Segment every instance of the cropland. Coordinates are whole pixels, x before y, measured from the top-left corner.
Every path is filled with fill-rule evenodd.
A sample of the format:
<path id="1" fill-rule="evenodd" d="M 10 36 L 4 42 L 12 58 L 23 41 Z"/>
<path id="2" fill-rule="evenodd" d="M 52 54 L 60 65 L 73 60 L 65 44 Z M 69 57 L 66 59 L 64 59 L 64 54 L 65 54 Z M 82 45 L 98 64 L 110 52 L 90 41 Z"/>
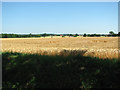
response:
<path id="1" fill-rule="evenodd" d="M 118 37 L 52 37 L 54 38 L 48 37 L 43 37 L 39 38 L 2 38 L 2 55 L 2 68 L 2 87 L 3 89 L 14 88 L 20 89 L 25 88 L 33 88 L 31 89 L 38 88 L 80 88 L 83 90 L 89 88 L 120 88 L 120 62 L 119 58 L 118 58 L 120 54 L 119 47 L 119 41 Z"/>
<path id="2" fill-rule="evenodd" d="M 44 38 L 2 38 L 2 52 L 10 51 L 15 52 L 26 53 L 37 54 L 35 53 L 42 55 L 74 55 L 79 54 L 85 56 L 89 56 L 103 58 L 118 58 L 118 56 L 120 52 L 118 42 L 119 41 L 118 37 L 57 37 L 49 38 L 51 37 L 46 37 Z"/>

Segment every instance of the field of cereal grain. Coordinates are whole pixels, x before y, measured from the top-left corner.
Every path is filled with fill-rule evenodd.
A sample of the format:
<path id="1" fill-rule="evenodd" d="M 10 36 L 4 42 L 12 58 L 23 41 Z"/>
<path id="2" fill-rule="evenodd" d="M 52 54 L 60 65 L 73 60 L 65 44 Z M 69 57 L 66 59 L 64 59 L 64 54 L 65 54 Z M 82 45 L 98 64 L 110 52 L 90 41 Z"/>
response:
<path id="1" fill-rule="evenodd" d="M 69 55 L 82 54 L 84 56 L 89 56 L 103 58 L 118 58 L 118 54 L 120 53 L 118 45 L 118 37 L 62 37 L 55 37 L 51 38 L 2 38 L 2 52 L 9 51 L 24 53 L 35 53 L 43 55 Z"/>

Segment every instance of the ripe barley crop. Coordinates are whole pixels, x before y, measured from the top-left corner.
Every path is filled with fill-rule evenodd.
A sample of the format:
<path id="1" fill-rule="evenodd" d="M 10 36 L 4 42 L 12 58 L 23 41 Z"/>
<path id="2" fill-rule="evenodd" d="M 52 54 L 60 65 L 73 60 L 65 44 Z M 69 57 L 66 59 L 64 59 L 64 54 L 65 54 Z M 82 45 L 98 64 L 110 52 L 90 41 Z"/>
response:
<path id="1" fill-rule="evenodd" d="M 120 55 L 120 50 L 118 48 L 118 37 L 69 37 L 71 38 L 68 37 L 64 38 L 13 38 L 2 38 L 2 52 L 9 51 L 24 53 L 35 53 L 43 55 L 61 55 L 65 56 L 70 55 L 78 55 L 89 56 L 103 58 L 118 58 L 119 53 Z"/>

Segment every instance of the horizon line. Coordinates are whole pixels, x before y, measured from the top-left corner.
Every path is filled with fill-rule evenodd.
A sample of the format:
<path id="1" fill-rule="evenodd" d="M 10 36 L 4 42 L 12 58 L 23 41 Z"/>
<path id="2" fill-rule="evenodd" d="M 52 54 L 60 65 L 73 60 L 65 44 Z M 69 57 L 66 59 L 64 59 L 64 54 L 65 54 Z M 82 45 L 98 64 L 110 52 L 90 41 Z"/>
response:
<path id="1" fill-rule="evenodd" d="M 44 33 L 49 34 L 109 34 L 109 32 L 107 33 L 85 33 L 87 32 L 83 33 L 45 33 L 47 32 L 43 33 L 9 33 L 4 32 L 0 33 L 1 34 L 46 34 Z M 118 34 L 118 31 L 117 33 L 115 32 L 113 33 Z"/>

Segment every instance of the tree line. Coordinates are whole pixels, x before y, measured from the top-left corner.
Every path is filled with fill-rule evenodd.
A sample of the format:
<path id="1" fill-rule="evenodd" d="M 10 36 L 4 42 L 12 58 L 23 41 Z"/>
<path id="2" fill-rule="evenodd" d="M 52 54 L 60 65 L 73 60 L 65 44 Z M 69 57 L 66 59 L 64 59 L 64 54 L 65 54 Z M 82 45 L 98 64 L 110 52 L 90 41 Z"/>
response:
<path id="1" fill-rule="evenodd" d="M 116 34 L 112 31 L 110 31 L 109 34 L 88 34 L 84 33 L 83 37 L 98 37 L 102 36 L 109 37 L 113 37 L 120 36 L 120 32 L 117 33 L 119 34 Z"/>
<path id="2" fill-rule="evenodd" d="M 74 34 L 49 34 L 45 33 L 41 34 L 30 34 L 32 33 L 28 34 L 10 34 L 4 33 L 0 34 L 0 38 L 22 38 L 35 37 L 45 37 L 50 36 L 52 38 L 54 36 L 59 36 L 66 37 L 64 36 L 75 37 L 79 36 L 88 37 L 102 37 L 100 36 L 109 37 L 115 37 L 120 36 L 120 32 L 117 34 L 116 34 L 112 31 L 110 31 L 109 34 L 85 34 L 87 33 L 81 34 L 76 34 L 78 33 Z"/>

